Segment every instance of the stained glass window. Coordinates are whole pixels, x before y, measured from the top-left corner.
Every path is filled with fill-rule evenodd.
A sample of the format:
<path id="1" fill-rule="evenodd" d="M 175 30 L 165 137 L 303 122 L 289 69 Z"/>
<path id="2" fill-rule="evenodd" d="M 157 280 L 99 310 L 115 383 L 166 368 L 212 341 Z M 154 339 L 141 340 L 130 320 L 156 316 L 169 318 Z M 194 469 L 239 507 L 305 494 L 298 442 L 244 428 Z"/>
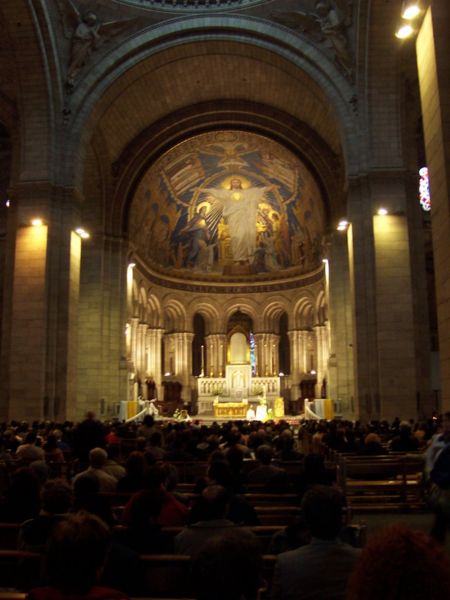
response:
<path id="1" fill-rule="evenodd" d="M 249 338 L 250 342 L 250 360 L 251 370 L 252 376 L 256 376 L 257 372 L 256 346 L 254 337 L 253 333 L 250 332 Z"/>
<path id="2" fill-rule="evenodd" d="M 419 191 L 420 203 L 424 211 L 429 212 L 431 209 L 431 201 L 429 181 L 428 167 L 423 167 L 419 170 L 420 180 L 419 187 Z"/>

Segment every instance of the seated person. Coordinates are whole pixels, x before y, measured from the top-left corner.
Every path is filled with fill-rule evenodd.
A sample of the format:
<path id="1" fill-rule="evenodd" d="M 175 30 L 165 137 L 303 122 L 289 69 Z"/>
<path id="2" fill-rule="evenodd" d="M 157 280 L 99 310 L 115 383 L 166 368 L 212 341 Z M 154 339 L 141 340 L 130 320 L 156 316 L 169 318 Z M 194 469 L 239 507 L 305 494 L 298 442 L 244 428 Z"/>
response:
<path id="1" fill-rule="evenodd" d="M 89 467 L 85 470 L 77 474 L 73 479 L 74 486 L 79 479 L 87 476 L 90 477 L 95 477 L 99 482 L 99 492 L 113 492 L 116 490 L 117 480 L 112 476 L 106 472 L 105 467 L 108 457 L 107 453 L 103 448 L 97 447 L 89 451 Z"/>
<path id="2" fill-rule="evenodd" d="M 48 545 L 46 567 L 49 586 L 32 589 L 29 594 L 29 600 L 96 600 L 129 600 L 125 594 L 113 589 L 98 586 L 97 582 L 102 571 L 110 542 L 110 534 L 106 525 L 96 516 L 86 513 L 77 513 L 59 522 L 54 528 Z"/>
<path id="3" fill-rule="evenodd" d="M 272 448 L 268 445 L 263 444 L 257 447 L 255 455 L 259 465 L 248 473 L 248 482 L 251 484 L 265 484 L 267 491 L 286 491 L 289 485 L 287 473 L 284 469 L 277 467 L 272 464 L 272 459 L 273 455 Z"/>
<path id="4" fill-rule="evenodd" d="M 123 525 L 129 525 L 131 522 L 131 515 L 133 511 L 137 514 L 144 518 L 146 511 L 153 519 L 154 515 L 154 506 L 155 502 L 159 502 L 159 511 L 156 517 L 156 521 L 161 527 L 180 526 L 184 525 L 187 521 L 188 513 L 187 507 L 178 500 L 171 492 L 167 491 L 165 484 L 167 476 L 166 470 L 160 466 L 154 466 L 147 469 L 145 473 L 144 489 L 134 494 L 128 502 L 126 506 L 122 518 Z"/>
<path id="5" fill-rule="evenodd" d="M 262 558 L 258 541 L 255 537 L 248 532 L 240 530 L 229 530 L 219 536 L 213 537 L 206 542 L 194 560 L 192 577 L 195 596 L 198 600 L 256 600 L 262 581 Z"/>
<path id="6" fill-rule="evenodd" d="M 385 529 L 371 539 L 363 550 L 349 581 L 347 596 L 347 600 L 369 600 L 388 599 L 402 600 L 443 599 L 449 597 L 450 583 L 450 560 L 444 549 L 424 533 L 411 530 L 405 525 L 394 525 Z"/>
<path id="7" fill-rule="evenodd" d="M 176 554 L 195 555 L 212 536 L 222 534 L 236 526 L 233 522 L 226 518 L 228 507 L 228 495 L 226 490 L 223 486 L 217 485 L 210 485 L 203 490 L 197 509 L 198 520 L 196 522 L 182 530 L 175 538 L 175 550 Z M 239 528 L 239 532 L 245 532 L 245 529 Z"/>
<path id="8" fill-rule="evenodd" d="M 295 550 L 279 554 L 276 562 L 272 586 L 272 600 L 341 600 L 345 598 L 347 582 L 360 551 L 338 540 L 338 536 L 342 527 L 342 516 L 343 498 L 340 492 L 332 487 L 316 486 L 307 491 L 302 502 L 302 509 L 306 524 L 309 528 L 312 537 L 310 543 Z"/>
<path id="9" fill-rule="evenodd" d="M 40 514 L 36 518 L 26 521 L 21 525 L 19 533 L 19 548 L 28 551 L 43 552 L 48 539 L 54 526 L 67 515 L 72 505 L 72 492 L 68 484 L 61 479 L 49 480 L 44 486 L 42 493 L 42 504 Z"/>

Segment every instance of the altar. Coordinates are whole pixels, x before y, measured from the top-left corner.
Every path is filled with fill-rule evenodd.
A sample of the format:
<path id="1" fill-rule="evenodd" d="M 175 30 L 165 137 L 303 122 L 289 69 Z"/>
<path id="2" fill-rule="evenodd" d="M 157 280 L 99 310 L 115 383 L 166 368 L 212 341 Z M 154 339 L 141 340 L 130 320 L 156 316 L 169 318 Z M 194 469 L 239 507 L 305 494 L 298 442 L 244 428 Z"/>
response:
<path id="1" fill-rule="evenodd" d="M 220 418 L 232 418 L 245 419 L 247 414 L 248 408 L 248 402 L 230 402 L 214 403 L 214 416 Z"/>
<path id="2" fill-rule="evenodd" d="M 228 350 L 224 376 L 217 377 L 204 375 L 205 370 L 202 356 L 202 374 L 197 380 L 197 415 L 221 418 L 235 418 L 242 419 L 249 418 L 252 413 L 259 421 L 275 416 L 275 402 L 280 396 L 280 378 L 274 375 L 275 369 L 271 369 L 272 375 L 258 376 L 255 363 L 251 364 L 249 344 L 245 335 L 241 332 L 236 332 L 231 336 Z M 284 404 L 282 411 L 278 401 L 277 408 L 277 414 L 284 414 Z"/>

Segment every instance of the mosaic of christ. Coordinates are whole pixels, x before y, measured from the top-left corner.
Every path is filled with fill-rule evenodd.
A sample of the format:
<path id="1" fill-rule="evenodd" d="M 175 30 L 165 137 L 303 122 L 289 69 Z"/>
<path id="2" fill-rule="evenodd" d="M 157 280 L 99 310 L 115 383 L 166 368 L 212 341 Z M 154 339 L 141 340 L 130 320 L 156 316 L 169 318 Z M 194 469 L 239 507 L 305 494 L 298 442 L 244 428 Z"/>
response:
<path id="1" fill-rule="evenodd" d="M 314 178 L 302 162 L 283 146 L 260 135 L 238 131 L 221 131 L 202 134 L 180 143 L 165 154 L 147 170 L 137 189 L 130 209 L 129 234 L 138 252 L 147 263 L 158 271 L 165 270 L 182 273 L 189 269 L 199 276 L 213 277 L 224 274 L 233 275 L 286 276 L 293 272 L 308 272 L 319 266 L 322 258 L 322 237 L 324 229 L 324 218 L 322 198 Z"/>

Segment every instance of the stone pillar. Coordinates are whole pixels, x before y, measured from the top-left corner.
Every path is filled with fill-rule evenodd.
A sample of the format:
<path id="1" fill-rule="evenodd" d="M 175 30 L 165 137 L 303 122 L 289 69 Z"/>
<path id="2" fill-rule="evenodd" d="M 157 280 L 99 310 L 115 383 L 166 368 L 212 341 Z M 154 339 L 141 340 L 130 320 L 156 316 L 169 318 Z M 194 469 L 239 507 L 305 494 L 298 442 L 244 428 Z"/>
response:
<path id="1" fill-rule="evenodd" d="M 320 399 L 323 379 L 327 377 L 327 365 L 329 353 L 328 346 L 328 334 L 326 325 L 316 325 L 314 328 L 317 363 L 316 370 L 317 374 L 316 397 Z"/>
<path id="2" fill-rule="evenodd" d="M 265 375 L 265 364 L 264 347 L 265 333 L 254 333 L 254 336 L 256 348 L 256 374 L 260 377 Z"/>
<path id="3" fill-rule="evenodd" d="M 357 393 L 356 413 L 362 419 L 404 417 L 417 416 L 417 395 L 425 384 L 425 378 L 416 366 L 415 355 L 422 350 L 417 347 L 414 331 L 420 319 L 421 312 L 415 309 L 415 291 L 412 284 L 411 268 L 419 268 L 412 258 L 412 246 L 417 242 L 411 232 L 407 210 L 407 176 L 402 172 L 373 173 L 368 177 L 352 182 L 348 206 L 351 224 L 347 232 L 353 309 L 355 364 L 355 382 Z M 387 208 L 389 214 L 383 216 L 376 214 L 380 206 Z"/>
<path id="4" fill-rule="evenodd" d="M 11 301 L 4 303 L 3 312 L 0 387 L 0 417 L 20 419 L 65 418 L 75 404 L 76 384 L 76 354 L 80 264 L 82 244 L 74 229 L 78 221 L 74 197 L 61 189 L 44 183 L 18 185 L 11 193 L 12 204 L 8 212 L 7 259 L 3 295 Z M 42 225 L 32 227 L 31 222 L 36 216 L 42 219 Z"/>
<path id="5" fill-rule="evenodd" d="M 431 211 L 434 264 L 436 285 L 441 385 L 442 389 L 441 407 L 443 412 L 450 410 L 450 264 L 448 257 L 450 236 L 450 106 L 448 100 L 450 96 L 450 81 L 448 76 L 450 63 L 450 7 L 447 0 L 433 0 L 425 15 L 416 43 L 418 69 L 426 154 L 430 178 L 432 207 Z"/>
<path id="6" fill-rule="evenodd" d="M 311 363 L 310 348 L 310 342 L 311 332 L 307 330 L 300 330 L 300 360 L 301 376 L 308 374 L 312 367 Z"/>
<path id="7" fill-rule="evenodd" d="M 328 308 L 330 332 L 330 354 L 328 368 L 329 377 L 328 386 L 328 396 L 334 400 L 339 400 L 341 412 L 345 416 L 351 418 L 355 416 L 354 392 L 353 327 L 352 294 L 350 285 L 349 262 L 347 236 L 344 232 L 335 231 L 330 238 L 328 266 L 329 278 L 329 297 Z"/>
<path id="8" fill-rule="evenodd" d="M 290 341 L 291 370 L 290 378 L 294 389 L 294 399 L 300 395 L 299 385 L 301 380 L 301 375 L 303 370 L 302 366 L 301 343 L 301 331 L 297 330 L 292 330 L 287 333 Z"/>
<path id="9" fill-rule="evenodd" d="M 146 353 L 147 340 L 146 339 L 146 333 L 149 326 L 145 323 L 138 323 L 137 342 L 137 360 L 136 369 L 138 373 L 140 379 L 143 385 L 145 377 L 147 364 Z"/>
<path id="10" fill-rule="evenodd" d="M 206 376 L 217 377 L 225 377 L 226 349 L 226 334 L 210 334 L 205 338 L 206 350 L 206 361 L 207 369 Z"/>
<path id="11" fill-rule="evenodd" d="M 161 381 L 162 383 L 162 360 L 161 353 L 162 341 L 164 333 L 164 330 L 159 328 L 148 328 L 146 333 L 147 339 L 147 376 L 152 378 L 155 382 L 156 386 L 158 399 L 163 399 Z"/>
<path id="12" fill-rule="evenodd" d="M 194 334 L 190 332 L 184 332 L 176 334 L 177 338 L 177 373 L 183 385 L 183 397 L 184 401 L 189 402 L 191 401 L 192 392 L 191 387 L 192 361 L 192 345 Z"/>
<path id="13" fill-rule="evenodd" d="M 130 320 L 130 336 L 131 350 L 130 361 L 133 368 L 135 374 L 137 370 L 138 358 L 138 337 L 139 317 L 132 317 Z"/>
<path id="14" fill-rule="evenodd" d="M 278 376 L 279 370 L 279 355 L 278 351 L 279 343 L 279 335 L 271 333 L 267 333 L 265 337 L 267 354 L 266 355 L 266 367 L 269 376 Z"/>

